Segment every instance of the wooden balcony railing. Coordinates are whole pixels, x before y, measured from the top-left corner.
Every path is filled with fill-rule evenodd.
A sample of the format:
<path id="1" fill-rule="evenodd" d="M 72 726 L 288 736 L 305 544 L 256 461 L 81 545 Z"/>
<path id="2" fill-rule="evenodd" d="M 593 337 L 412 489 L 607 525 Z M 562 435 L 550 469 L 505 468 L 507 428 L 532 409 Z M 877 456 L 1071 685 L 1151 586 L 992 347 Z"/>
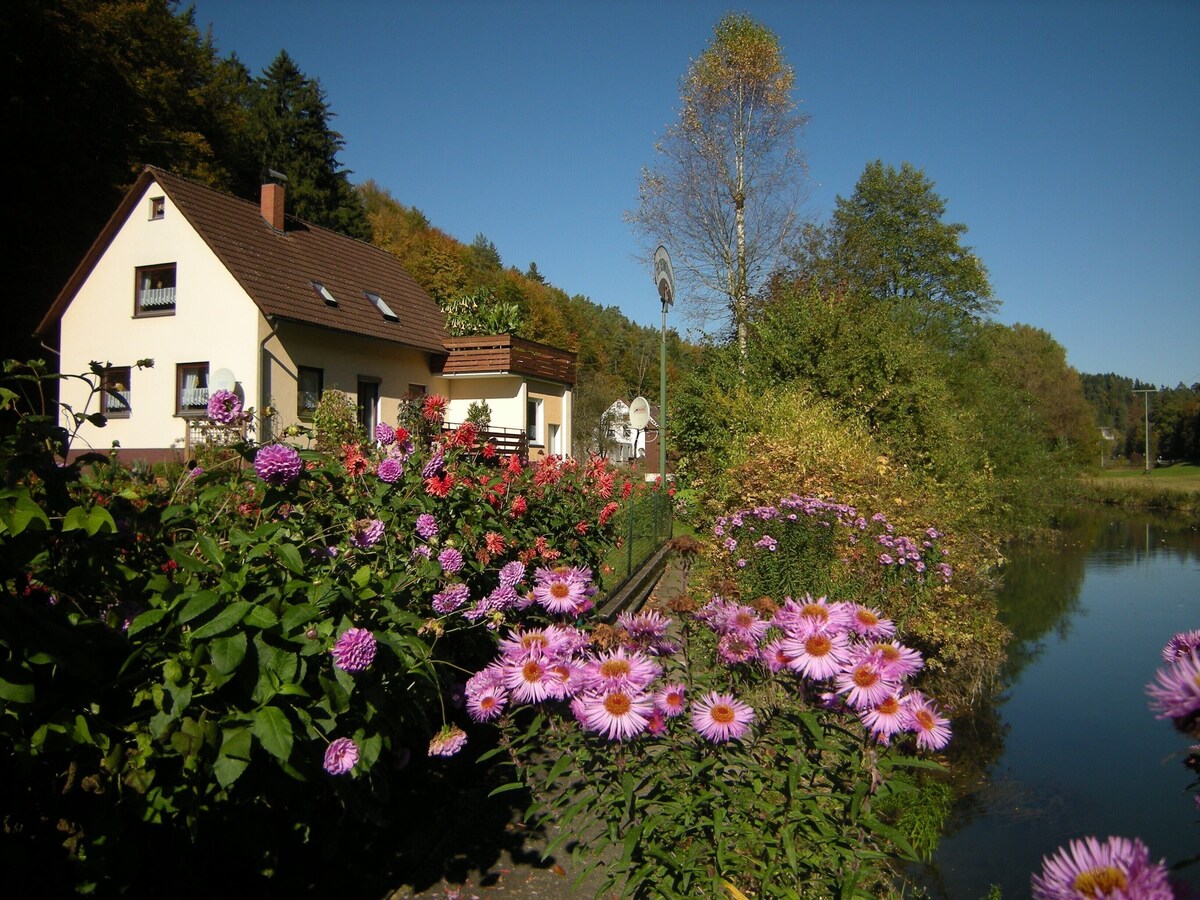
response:
<path id="1" fill-rule="evenodd" d="M 576 380 L 576 353 L 508 335 L 454 337 L 446 339 L 447 356 L 442 360 L 435 360 L 434 369 L 439 375 L 461 375 L 503 373 L 527 376 L 574 385 Z"/>

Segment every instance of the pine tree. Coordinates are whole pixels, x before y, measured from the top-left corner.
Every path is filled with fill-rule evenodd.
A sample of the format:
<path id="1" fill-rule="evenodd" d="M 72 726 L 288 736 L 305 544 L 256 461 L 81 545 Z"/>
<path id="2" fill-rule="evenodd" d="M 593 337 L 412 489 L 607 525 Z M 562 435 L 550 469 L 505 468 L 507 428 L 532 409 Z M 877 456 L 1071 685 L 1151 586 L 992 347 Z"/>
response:
<path id="1" fill-rule="evenodd" d="M 337 159 L 344 142 L 342 135 L 330 127 L 331 113 L 318 80 L 306 77 L 286 51 L 282 52 L 257 80 L 259 91 L 255 108 L 263 169 L 281 171 L 288 179 L 286 198 L 288 212 L 306 221 L 363 240 L 370 240 L 370 229 L 362 203 Z"/>

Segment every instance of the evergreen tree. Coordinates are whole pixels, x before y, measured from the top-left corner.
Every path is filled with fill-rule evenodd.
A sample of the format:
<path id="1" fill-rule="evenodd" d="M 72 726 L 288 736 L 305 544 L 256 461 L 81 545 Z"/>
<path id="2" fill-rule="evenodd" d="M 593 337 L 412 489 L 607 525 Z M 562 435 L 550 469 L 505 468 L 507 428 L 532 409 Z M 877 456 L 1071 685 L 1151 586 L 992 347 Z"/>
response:
<path id="1" fill-rule="evenodd" d="M 363 240 L 370 239 L 370 229 L 362 203 L 336 157 L 345 144 L 342 136 L 330 127 L 331 114 L 318 81 L 304 75 L 286 51 L 282 51 L 257 81 L 259 88 L 255 109 L 263 170 L 272 169 L 287 175 L 286 205 L 289 213 L 311 223 Z"/>

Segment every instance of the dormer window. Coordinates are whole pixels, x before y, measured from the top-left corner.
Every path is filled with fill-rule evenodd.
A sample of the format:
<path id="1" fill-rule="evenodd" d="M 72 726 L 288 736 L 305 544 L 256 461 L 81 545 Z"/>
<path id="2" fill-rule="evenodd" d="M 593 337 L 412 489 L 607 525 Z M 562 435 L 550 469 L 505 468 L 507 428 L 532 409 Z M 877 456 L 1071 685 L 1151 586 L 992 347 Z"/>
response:
<path id="1" fill-rule="evenodd" d="M 160 220 L 164 218 L 165 214 L 165 199 L 162 195 L 157 197 L 151 197 L 149 201 L 149 218 L 152 220 Z"/>
<path id="2" fill-rule="evenodd" d="M 338 307 L 338 302 L 326 287 L 321 283 L 314 280 L 310 282 L 311 286 L 318 297 L 324 301 L 326 305 L 333 307 Z"/>
<path id="3" fill-rule="evenodd" d="M 394 322 L 399 322 L 399 318 L 396 314 L 383 299 L 380 295 L 366 290 L 364 293 L 367 298 L 379 311 L 386 320 Z"/>
<path id="4" fill-rule="evenodd" d="M 174 315 L 176 302 L 176 265 L 173 263 L 136 268 L 135 316 Z"/>

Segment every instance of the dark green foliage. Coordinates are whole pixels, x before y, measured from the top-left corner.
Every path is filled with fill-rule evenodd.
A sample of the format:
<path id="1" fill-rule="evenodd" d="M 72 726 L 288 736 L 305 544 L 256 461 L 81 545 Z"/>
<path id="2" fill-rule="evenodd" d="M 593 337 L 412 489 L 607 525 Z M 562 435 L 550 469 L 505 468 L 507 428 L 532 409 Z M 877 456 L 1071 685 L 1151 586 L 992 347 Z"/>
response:
<path id="1" fill-rule="evenodd" d="M 337 156 L 344 144 L 342 136 L 330 127 L 331 113 L 318 81 L 303 74 L 284 50 L 256 81 L 258 88 L 254 103 L 255 133 L 259 141 L 262 167 L 282 172 L 288 177 L 286 196 L 287 212 L 304 220 L 361 240 L 369 240 L 371 234 L 362 203 L 348 180 L 348 172 L 341 169 Z"/>

